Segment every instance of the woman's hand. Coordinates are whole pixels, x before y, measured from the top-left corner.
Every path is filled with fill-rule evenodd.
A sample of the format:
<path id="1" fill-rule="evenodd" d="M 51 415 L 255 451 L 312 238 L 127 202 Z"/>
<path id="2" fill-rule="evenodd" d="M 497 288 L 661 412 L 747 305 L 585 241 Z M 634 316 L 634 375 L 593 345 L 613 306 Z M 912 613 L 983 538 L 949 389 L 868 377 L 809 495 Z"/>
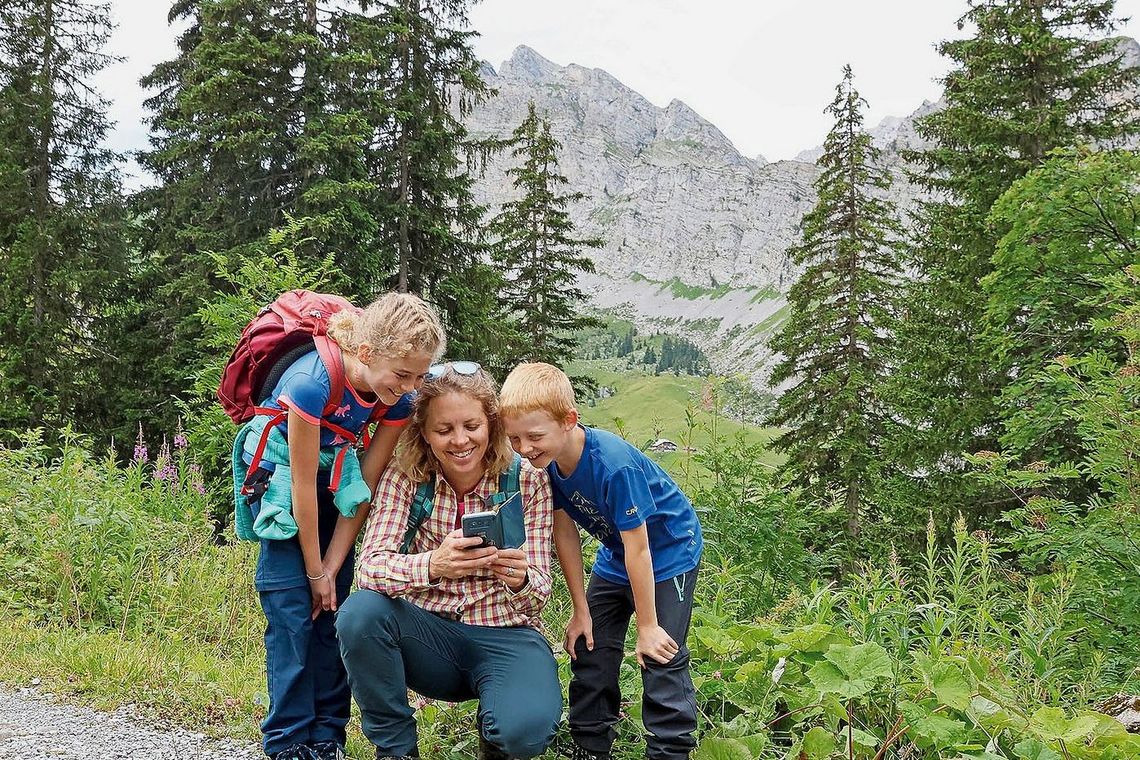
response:
<path id="1" fill-rule="evenodd" d="M 522 549 L 499 549 L 496 553 L 494 563 L 490 566 L 497 578 L 503 582 L 514 592 L 521 590 L 527 583 L 527 572 L 529 568 L 529 562 L 525 553 Z"/>
<path id="2" fill-rule="evenodd" d="M 337 607 L 335 585 L 333 578 L 326 570 L 318 579 L 309 579 L 312 602 L 312 611 L 311 615 L 314 620 L 324 611 L 335 611 Z"/>
<path id="3" fill-rule="evenodd" d="M 481 537 L 463 537 L 462 530 L 458 529 L 448 534 L 438 548 L 432 551 L 429 560 L 429 579 L 434 582 L 441 578 L 457 579 L 472 575 L 481 570 L 491 566 L 495 559 L 497 551 L 493 546 L 478 548 L 482 541 Z"/>

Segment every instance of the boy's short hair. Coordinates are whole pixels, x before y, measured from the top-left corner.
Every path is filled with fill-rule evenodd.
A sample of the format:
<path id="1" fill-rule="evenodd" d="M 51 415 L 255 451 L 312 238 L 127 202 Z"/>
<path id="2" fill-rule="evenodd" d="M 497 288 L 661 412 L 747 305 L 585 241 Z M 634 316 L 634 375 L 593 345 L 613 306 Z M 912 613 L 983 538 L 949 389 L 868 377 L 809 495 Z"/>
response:
<path id="1" fill-rule="evenodd" d="M 516 416 L 536 411 L 544 411 L 560 422 L 576 408 L 573 389 L 569 379 L 563 371 L 547 363 L 522 363 L 513 369 L 504 382 L 500 391 L 500 414 L 507 416 Z"/>

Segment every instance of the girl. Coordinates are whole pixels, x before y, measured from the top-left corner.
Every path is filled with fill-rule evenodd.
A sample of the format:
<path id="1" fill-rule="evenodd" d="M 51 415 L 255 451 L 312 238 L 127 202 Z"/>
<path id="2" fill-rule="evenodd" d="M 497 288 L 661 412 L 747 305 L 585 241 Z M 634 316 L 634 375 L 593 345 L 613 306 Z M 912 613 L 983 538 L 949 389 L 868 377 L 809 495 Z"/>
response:
<path id="1" fill-rule="evenodd" d="M 331 405 L 329 372 L 315 349 L 288 365 L 263 406 L 286 412 L 286 418 L 271 433 L 279 449 L 287 449 L 287 466 L 261 461 L 269 485 L 263 497 L 249 506 L 256 512 L 269 510 L 271 493 L 285 504 L 286 539 L 261 538 L 255 583 L 267 621 L 265 638 L 269 709 L 262 726 L 264 751 L 275 760 L 339 760 L 344 757 L 345 727 L 349 718 L 350 694 L 338 648 L 332 614 L 348 594 L 352 576 L 354 542 L 369 508 L 338 508 L 330 491 L 330 449 L 349 443 L 336 428 L 358 436 L 371 418 L 381 421 L 354 474 L 359 493 L 361 477 L 370 494 L 391 457 L 398 436 L 411 411 L 412 392 L 419 387 L 431 362 L 442 352 L 446 340 L 436 313 L 415 295 L 388 293 L 359 313 L 343 311 L 330 318 L 328 336 L 340 347 L 345 379 L 343 395 L 327 418 L 322 416 Z M 252 461 L 247 435 L 244 458 L 247 465 Z M 255 418 L 254 422 L 264 426 L 269 418 Z M 322 420 L 336 427 L 321 427 Z"/>
<path id="2" fill-rule="evenodd" d="M 408 700 L 408 688 L 426 697 L 451 701 L 478 699 L 479 760 L 537 757 L 551 743 L 561 712 L 561 691 L 551 647 L 538 629 L 540 612 L 551 592 L 551 491 L 546 473 L 523 462 L 516 465 L 500 421 L 494 381 L 472 361 L 433 365 L 416 399 L 414 416 L 402 436 L 397 465 L 386 470 L 377 491 L 374 514 L 364 537 L 357 577 L 359 589 L 345 603 L 336 619 L 341 648 L 365 736 L 376 746 L 376 758 L 418 757 L 416 721 Z M 460 526 L 462 514 L 480 511 L 512 480 L 523 497 L 525 540 L 520 549 L 478 548 L 480 537 L 464 538 Z M 408 541 L 409 515 L 421 484 L 434 482 L 431 512 Z M 518 478 L 500 477 L 517 466 Z"/>

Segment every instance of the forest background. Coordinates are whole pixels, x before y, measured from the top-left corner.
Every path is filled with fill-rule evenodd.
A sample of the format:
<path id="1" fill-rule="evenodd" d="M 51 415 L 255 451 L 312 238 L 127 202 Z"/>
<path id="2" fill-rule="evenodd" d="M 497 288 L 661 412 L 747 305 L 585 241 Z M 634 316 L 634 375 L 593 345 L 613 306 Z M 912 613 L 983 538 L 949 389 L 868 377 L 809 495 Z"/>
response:
<path id="1" fill-rule="evenodd" d="M 363 304 L 390 287 L 423 294 L 445 316 L 452 357 L 476 357 L 497 375 L 524 358 L 556 362 L 575 374 L 584 403 L 638 404 L 609 394 L 607 377 L 700 378 L 680 400 L 681 450 L 664 459 L 700 510 L 709 543 L 691 636 L 705 758 L 793 757 L 1120 758 L 1140 756 L 1140 739 L 1108 715 L 1140 690 L 1140 507 L 1137 503 L 1140 155 L 1136 153 L 1138 69 L 1121 65 L 1112 1 L 980 0 L 962 8 L 964 36 L 938 44 L 952 67 L 944 81 L 946 105 L 917 124 L 932 147 L 907 158 L 930 197 L 906 218 L 883 199 L 892 177 L 878 165 L 850 68 L 836 87 L 815 206 L 789 254 L 801 272 L 772 345 L 782 356 L 769 398 L 731 378 L 711 378 L 696 348 L 673 336 L 638 336 L 626 325 L 585 315 L 575 281 L 596 241 L 577 235 L 566 209 L 576 193 L 557 172 L 558 143 L 534 108 L 511 136 L 473 141 L 461 116 L 490 93 L 480 77 L 464 0 L 400 0 L 338 4 L 301 0 L 176 0 L 170 13 L 182 26 L 177 55 L 148 74 L 151 146 L 136 158 L 157 180 L 134 194 L 123 191 L 120 156 L 105 148 L 107 103 L 88 84 L 106 64 L 107 7 L 78 0 L 25 0 L 0 5 L 0 576 L 0 679 L 16 684 L 33 677 L 99 705 L 132 702 L 181 723 L 252 737 L 265 703 L 251 547 L 230 542 L 225 460 L 233 428 L 212 400 L 220 368 L 242 325 L 279 291 L 300 286 L 340 292 Z M 419 709 L 423 751 L 433 757 L 471 756 L 473 707 L 427 703 Z M 510 153 L 518 200 L 490 210 L 472 202 L 471 183 L 487 155 Z M 626 663 L 620 756 L 638 755 L 639 687 L 636 666 Z M 564 623 L 569 599 L 561 588 L 546 611 L 552 632 Z M 352 753 L 367 756 L 363 737 L 353 735 Z"/>

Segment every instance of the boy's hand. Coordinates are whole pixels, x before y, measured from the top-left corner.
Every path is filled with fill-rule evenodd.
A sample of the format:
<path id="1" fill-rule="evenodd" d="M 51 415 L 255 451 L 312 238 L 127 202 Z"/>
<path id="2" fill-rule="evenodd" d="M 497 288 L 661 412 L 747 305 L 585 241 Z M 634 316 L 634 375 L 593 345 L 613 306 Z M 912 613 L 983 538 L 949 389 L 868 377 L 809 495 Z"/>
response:
<path id="1" fill-rule="evenodd" d="M 498 551 L 493 546 L 478 548 L 482 541 L 481 537 L 464 537 L 461 529 L 456 529 L 447 535 L 439 547 L 432 551 L 429 561 L 429 577 L 434 578 L 443 578 L 456 579 L 469 576 L 480 570 L 491 566 Z"/>
<path id="2" fill-rule="evenodd" d="M 575 643 L 579 637 L 584 637 L 587 650 L 592 651 L 594 644 L 592 632 L 592 618 L 588 611 L 574 613 L 568 624 L 563 644 L 565 650 L 573 660 L 576 660 Z"/>
<path id="3" fill-rule="evenodd" d="M 525 553 L 522 549 L 509 549 L 497 549 L 494 563 L 490 566 L 497 578 L 509 587 L 512 592 L 517 592 L 523 588 L 527 581 L 527 574 L 529 567 L 529 562 Z"/>
<path id="4" fill-rule="evenodd" d="M 325 571 L 319 579 L 309 581 L 312 600 L 311 618 L 315 620 L 324 610 L 335 611 L 337 607 L 335 587 L 332 576 Z"/>
<path id="5" fill-rule="evenodd" d="M 636 647 L 636 658 L 640 667 L 645 668 L 645 656 L 661 664 L 668 664 L 679 651 L 679 647 L 667 632 L 658 625 L 638 627 L 638 633 Z"/>

